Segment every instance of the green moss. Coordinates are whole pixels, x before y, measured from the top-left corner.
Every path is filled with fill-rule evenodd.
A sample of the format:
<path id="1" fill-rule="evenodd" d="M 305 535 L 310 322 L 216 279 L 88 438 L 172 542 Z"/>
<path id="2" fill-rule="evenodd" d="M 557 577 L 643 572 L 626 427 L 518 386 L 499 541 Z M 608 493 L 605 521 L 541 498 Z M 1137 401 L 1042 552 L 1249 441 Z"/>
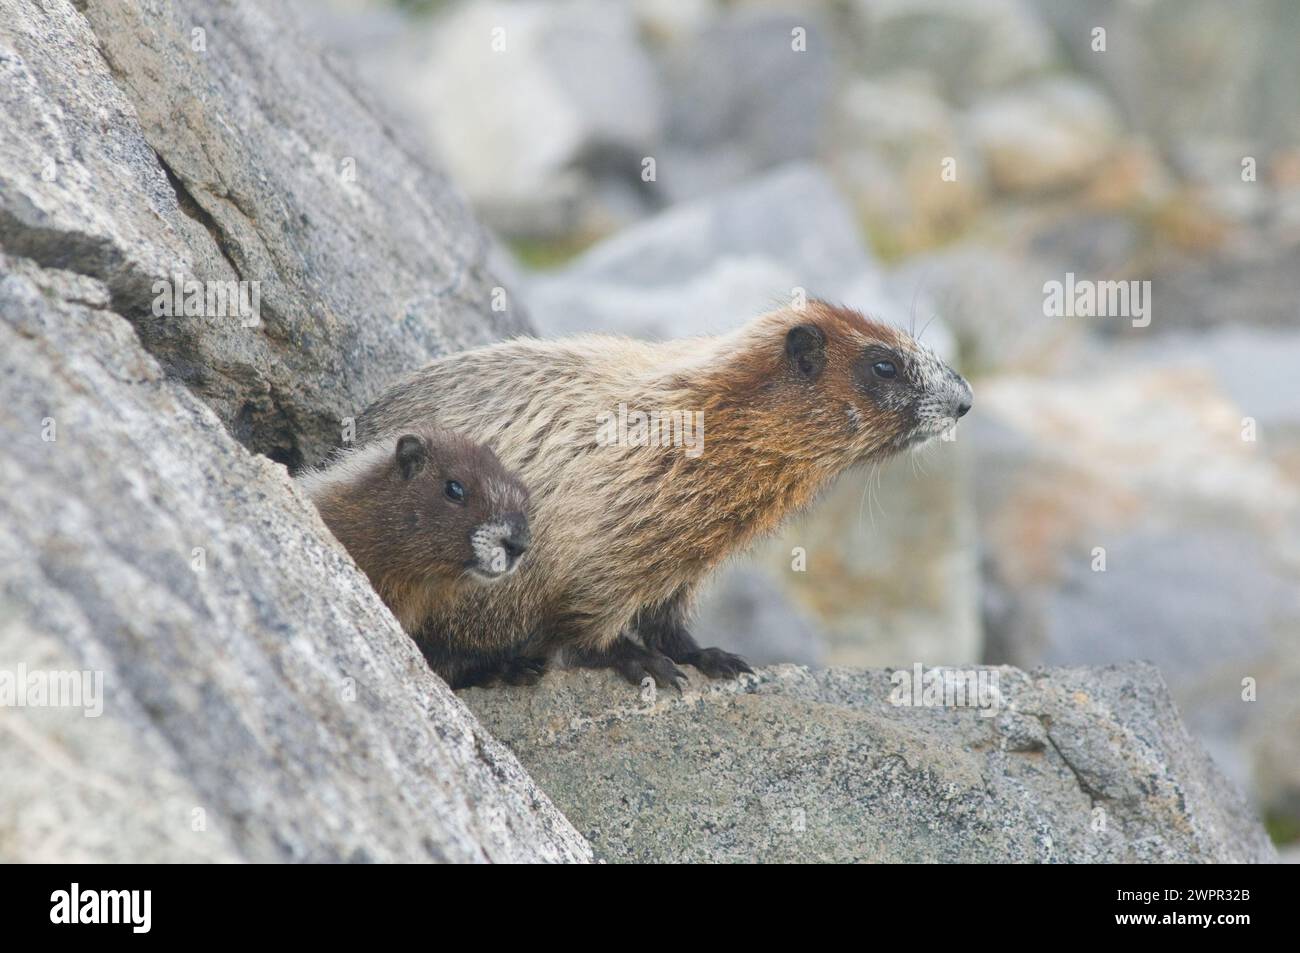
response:
<path id="1" fill-rule="evenodd" d="M 530 270 L 538 271 L 556 269 L 570 261 L 593 244 L 594 238 L 577 236 L 558 239 L 516 239 L 508 241 L 508 245 L 515 257 L 522 265 Z"/>
<path id="2" fill-rule="evenodd" d="M 1273 842 L 1278 845 L 1285 845 L 1300 842 L 1300 819 L 1292 814 L 1278 814 L 1274 813 L 1265 816 L 1264 825 Z"/>
<path id="3" fill-rule="evenodd" d="M 415 16 L 428 16 L 447 6 L 448 0 L 388 0 L 392 5 Z"/>

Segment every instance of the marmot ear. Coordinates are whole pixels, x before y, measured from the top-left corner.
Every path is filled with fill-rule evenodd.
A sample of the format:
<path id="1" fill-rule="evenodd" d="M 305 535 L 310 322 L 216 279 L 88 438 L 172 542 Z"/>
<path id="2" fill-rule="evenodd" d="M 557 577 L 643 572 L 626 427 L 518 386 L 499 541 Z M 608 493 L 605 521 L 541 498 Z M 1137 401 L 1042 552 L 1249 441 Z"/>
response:
<path id="1" fill-rule="evenodd" d="M 826 361 L 826 339 L 822 330 L 814 325 L 800 325 L 793 328 L 787 333 L 785 350 L 788 359 L 800 375 L 809 379 L 816 379 L 824 368 Z"/>
<path id="2" fill-rule="evenodd" d="M 422 470 L 428 458 L 428 449 L 423 439 L 415 434 L 408 434 L 403 436 L 397 441 L 396 450 L 396 459 L 398 470 L 404 480 L 409 480 Z"/>

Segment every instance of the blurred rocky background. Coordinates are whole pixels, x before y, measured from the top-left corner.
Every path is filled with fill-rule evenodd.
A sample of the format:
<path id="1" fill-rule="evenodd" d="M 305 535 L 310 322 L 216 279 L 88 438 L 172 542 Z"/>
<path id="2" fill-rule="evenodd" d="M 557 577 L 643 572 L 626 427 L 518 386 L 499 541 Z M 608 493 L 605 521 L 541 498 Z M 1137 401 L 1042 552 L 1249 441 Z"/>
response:
<path id="1" fill-rule="evenodd" d="M 920 330 L 975 381 L 975 410 L 953 441 L 844 480 L 813 513 L 722 577 L 703 608 L 703 637 L 747 652 L 754 661 L 867 666 L 981 662 L 1031 667 L 1150 659 L 1160 668 L 1191 730 L 1254 799 L 1280 845 L 1300 842 L 1300 106 L 1300 6 L 1289 0 L 845 0 L 820 4 L 702 0 L 530 0 L 466 3 L 318 0 L 315 29 L 335 54 L 353 60 L 401 122 L 418 131 L 499 238 L 497 270 L 511 274 L 542 334 L 603 330 L 655 337 L 718 331 L 801 293 L 835 299 Z M 1088 281 L 1150 281 L 1150 319 L 1045 316 L 1045 284 L 1071 275 Z"/>

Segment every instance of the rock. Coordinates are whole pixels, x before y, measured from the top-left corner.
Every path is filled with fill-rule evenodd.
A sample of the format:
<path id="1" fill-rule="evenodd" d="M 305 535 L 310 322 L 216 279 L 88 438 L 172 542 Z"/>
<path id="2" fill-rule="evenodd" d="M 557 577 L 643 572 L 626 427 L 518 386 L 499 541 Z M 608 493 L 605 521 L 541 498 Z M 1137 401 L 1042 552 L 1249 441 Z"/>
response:
<path id="1" fill-rule="evenodd" d="M 1052 34 L 1022 0 L 857 0 L 849 6 L 851 13 L 847 35 L 852 41 L 851 53 L 862 71 L 870 75 L 915 68 L 920 63 L 933 73 L 946 100 L 964 105 L 991 90 L 996 90 L 1041 73 L 1054 59 Z"/>
<path id="2" fill-rule="evenodd" d="M 0 438 L 6 447 L 0 469 L 0 673 L 89 672 L 102 679 L 97 707 L 19 705 L 0 719 L 0 859 L 16 861 L 578 861 L 590 856 L 586 845 L 507 751 L 491 738 L 439 680 L 279 465 L 248 452 L 227 435 L 216 415 L 142 350 L 105 282 L 0 254 Z"/>
<path id="3" fill-rule="evenodd" d="M 1079 80 L 1054 78 L 1011 90 L 977 103 L 966 115 L 966 130 L 976 150 L 981 154 L 994 187 L 1011 193 L 1043 193 L 1085 184 L 1118 146 L 1119 123 L 1107 98 Z"/>
<path id="4" fill-rule="evenodd" d="M 624 5 L 581 0 L 529 0 L 525 2 L 460 4 L 432 22 L 411 23 L 412 42 L 384 51 L 385 62 L 373 70 L 386 76 L 383 86 L 403 102 L 490 226 L 515 237 L 548 237 L 614 225 L 592 219 L 612 212 L 592 191 L 615 188 L 635 203 L 643 190 L 641 161 L 659 138 L 662 126 L 660 92 L 653 65 L 639 44 L 633 12 Z"/>
<path id="5" fill-rule="evenodd" d="M 713 0 L 630 0 L 641 29 L 653 40 L 659 42 L 673 42 L 694 35 L 717 13 Z"/>
<path id="6" fill-rule="evenodd" d="M 445 352 L 527 329 L 521 310 L 492 311 L 497 280 L 485 267 L 489 239 L 444 178 L 383 120 L 383 112 L 338 64 L 321 58 L 300 33 L 296 17 L 282 5 L 239 0 L 212 6 L 199 0 L 79 3 L 51 0 L 6 14 L 0 31 L 0 247 L 49 267 L 74 269 L 107 285 L 113 310 L 130 320 L 142 342 L 167 370 L 205 400 L 242 444 L 291 466 L 313 462 L 340 441 L 341 421 L 374 398 L 393 378 Z M 168 317 L 154 311 L 178 273 L 212 291 L 218 282 L 246 281 L 245 313 L 204 303 L 204 316 Z"/>
<path id="7" fill-rule="evenodd" d="M 876 78 L 853 77 L 836 96 L 830 143 L 824 155 L 838 182 L 852 198 L 860 216 L 867 222 L 877 248 L 900 254 L 939 243 L 963 229 L 979 209 L 987 191 L 982 159 L 961 139 L 959 124 L 927 74 L 908 73 Z"/>
<path id="8" fill-rule="evenodd" d="M 1276 739 L 1298 736 L 1300 686 L 1294 636 L 1300 627 L 1300 475 L 1295 409 L 1273 391 L 1294 353 L 1265 338 L 1252 358 L 1245 342 L 1201 340 L 1181 355 L 1152 340 L 1145 360 L 1130 352 L 1077 353 L 1075 375 L 1059 379 L 1008 377 L 980 382 L 981 415 L 972 419 L 979 535 L 984 545 L 987 660 L 1024 666 L 1108 663 L 1141 655 L 1158 665 L 1189 725 L 1233 779 L 1275 813 L 1293 812 L 1300 783 L 1293 759 L 1281 758 Z M 1256 417 L 1257 440 L 1244 440 L 1247 417 Z M 1233 379 L 1238 402 L 1226 395 L 1220 382 Z M 1261 353 L 1274 349 L 1272 365 Z"/>
<path id="9" fill-rule="evenodd" d="M 1293 328 L 1254 328 L 1244 323 L 1233 326 L 1216 327 L 1193 333 L 1167 333 L 1157 340 L 1129 341 L 1121 357 L 1124 366 L 1149 369 L 1194 369 L 1214 377 L 1225 398 L 1258 423 L 1261 450 L 1267 457 L 1300 482 L 1300 472 L 1294 454 L 1300 450 L 1300 391 L 1291 385 L 1295 368 L 1300 366 L 1300 330 Z"/>
<path id="10" fill-rule="evenodd" d="M 1152 325 L 1156 332 L 1206 330 L 1218 328 L 1249 327 L 1286 331 L 1296 327 L 1295 301 L 1300 297 L 1300 270 L 1294 265 L 1300 258 L 1300 233 L 1276 241 L 1266 231 L 1243 234 L 1244 241 L 1231 248 L 1201 254 L 1174 251 L 1155 257 L 1149 269 L 1155 312 Z"/>
<path id="11" fill-rule="evenodd" d="M 889 672 L 776 666 L 734 682 L 710 682 L 695 675 L 683 693 L 643 698 L 611 673 L 553 672 L 536 688 L 462 692 L 466 704 L 514 751 L 605 860 L 640 862 L 726 861 L 1031 862 L 1273 862 L 1277 858 L 1259 822 L 1182 726 L 1158 670 L 1141 662 L 1103 668 L 1054 669 L 1031 674 L 1008 668 L 981 670 L 998 708 L 995 718 L 973 708 L 893 705 Z"/>
<path id="12" fill-rule="evenodd" d="M 717 581 L 702 604 L 697 634 L 708 643 L 721 644 L 764 661 L 830 661 L 836 664 L 908 664 L 915 661 L 976 662 L 980 651 L 970 502 L 958 447 L 940 443 L 928 453 L 924 475 L 911 458 L 886 463 L 878 474 L 864 470 L 844 476 L 809 512 Z M 545 335 L 604 331 L 658 339 L 725 331 L 779 303 L 790 301 L 795 292 L 847 303 L 892 323 L 908 326 L 913 320 L 904 295 L 889 295 L 843 198 L 823 170 L 796 162 L 710 199 L 675 207 L 594 246 L 564 270 L 536 275 L 527 285 L 531 315 Z M 927 330 L 924 339 L 950 358 L 953 344 L 940 321 Z M 806 571 L 791 568 L 796 547 L 806 554 Z"/>
<path id="13" fill-rule="evenodd" d="M 1076 67 L 1089 74 L 1118 101 L 1130 125 L 1152 132 L 1167 149 L 1208 136 L 1237 136 L 1266 149 L 1300 141 L 1300 116 L 1294 108 L 1294 90 L 1300 86 L 1300 72 L 1294 52 L 1294 38 L 1300 28 L 1300 9 L 1285 0 L 1249 0 L 1228 6 L 1211 0 L 1143 2 L 1136 0 L 1082 0 L 1070 3 L 1032 0 L 1032 5 L 1059 38 L 1062 47 Z M 1106 51 L 1093 50 L 1093 31 L 1097 28 L 1106 30 Z"/>
<path id="14" fill-rule="evenodd" d="M 708 199 L 679 205 L 601 242 L 560 270 L 533 275 L 526 288 L 532 316 L 541 333 L 552 335 L 604 330 L 657 339 L 722 331 L 736 326 L 779 303 L 789 302 L 801 288 L 806 295 L 862 304 L 889 320 L 908 321 L 908 313 L 882 292 L 877 265 L 865 247 L 844 199 L 825 172 L 810 163 L 793 163 Z"/>
<path id="15" fill-rule="evenodd" d="M 720 14 L 687 40 L 670 46 L 662 56 L 668 104 L 663 158 L 655 185 L 663 190 L 668 203 L 697 198 L 739 181 L 743 176 L 816 155 L 825 136 L 833 78 L 830 36 L 821 15 L 813 11 L 790 12 L 740 7 Z"/>

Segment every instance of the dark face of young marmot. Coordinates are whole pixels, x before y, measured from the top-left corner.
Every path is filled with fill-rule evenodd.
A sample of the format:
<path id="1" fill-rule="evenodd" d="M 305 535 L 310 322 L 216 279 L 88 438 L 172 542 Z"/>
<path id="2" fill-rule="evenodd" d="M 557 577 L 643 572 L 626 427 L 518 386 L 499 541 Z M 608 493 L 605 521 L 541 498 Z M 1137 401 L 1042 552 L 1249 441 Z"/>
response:
<path id="1" fill-rule="evenodd" d="M 307 473 L 299 478 L 327 525 L 353 557 L 406 629 L 413 633 L 419 629 L 431 604 L 453 597 L 457 589 L 480 583 L 495 584 L 515 571 L 530 542 L 527 514 L 528 496 L 523 484 L 504 468 L 490 449 L 449 431 L 418 427 L 392 440 L 345 453 L 325 468 Z"/>
<path id="2" fill-rule="evenodd" d="M 492 446 L 533 490 L 533 546 L 527 566 L 500 586 L 468 592 L 433 617 L 422 638 L 427 657 L 446 674 L 457 645 L 488 652 L 562 653 L 577 664 L 608 664 L 635 682 L 648 674 L 662 684 L 681 676 L 674 663 L 692 663 L 711 676 L 731 675 L 748 667 L 733 654 L 698 647 L 685 627 L 695 588 L 710 571 L 811 501 L 837 475 L 859 463 L 878 460 L 945 432 L 971 408 L 971 388 L 959 375 L 909 335 L 846 309 L 811 301 L 806 308 L 774 311 L 727 335 L 653 343 L 596 335 L 551 341 L 519 339 L 442 358 L 390 390 L 358 421 L 363 441 L 431 422 L 456 429 Z"/>

